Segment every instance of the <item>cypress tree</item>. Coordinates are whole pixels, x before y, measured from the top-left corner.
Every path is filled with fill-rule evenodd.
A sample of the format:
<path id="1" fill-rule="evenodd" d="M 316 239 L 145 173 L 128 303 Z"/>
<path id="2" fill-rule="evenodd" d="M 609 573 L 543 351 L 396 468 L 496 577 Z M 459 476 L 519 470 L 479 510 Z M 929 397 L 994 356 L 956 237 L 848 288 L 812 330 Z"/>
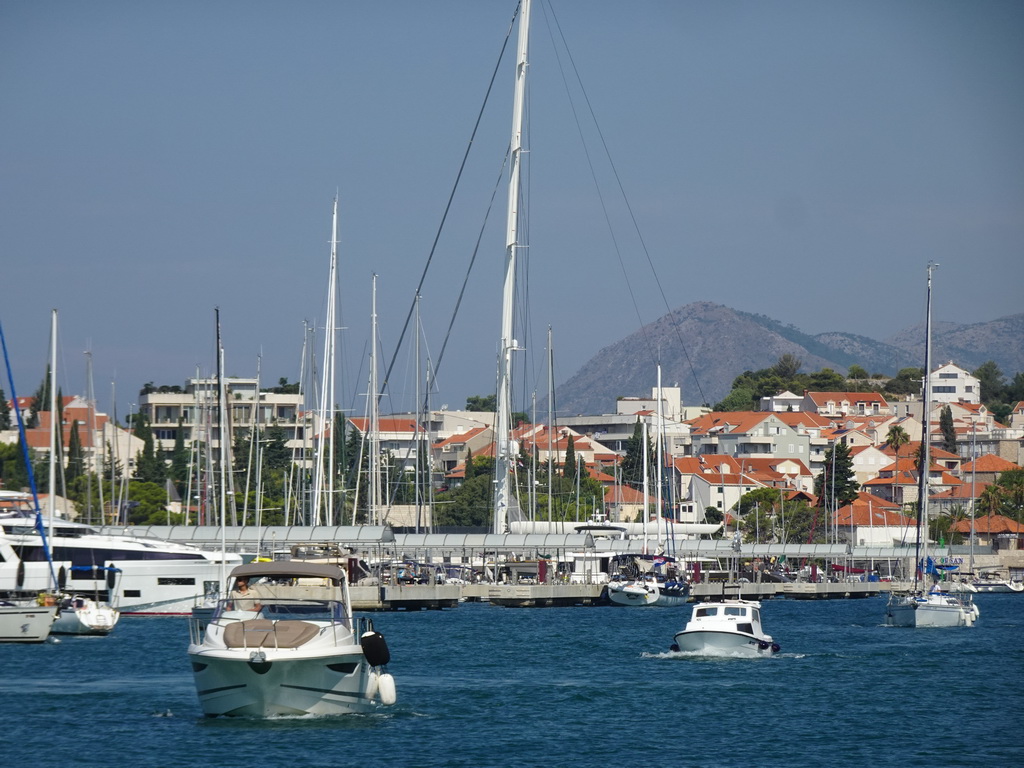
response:
<path id="1" fill-rule="evenodd" d="M 577 465 L 574 443 L 574 438 L 571 434 L 568 439 L 568 445 L 565 454 L 563 466 L 563 477 L 574 479 L 576 475 Z"/>
<path id="2" fill-rule="evenodd" d="M 943 437 L 943 449 L 951 453 L 957 453 L 957 438 L 950 406 L 946 405 L 942 410 L 940 414 L 939 424 L 941 433 Z"/>
<path id="3" fill-rule="evenodd" d="M 6 397 L 4 390 L 0 387 L 0 430 L 8 430 L 12 428 L 12 411 L 11 406 Z"/>

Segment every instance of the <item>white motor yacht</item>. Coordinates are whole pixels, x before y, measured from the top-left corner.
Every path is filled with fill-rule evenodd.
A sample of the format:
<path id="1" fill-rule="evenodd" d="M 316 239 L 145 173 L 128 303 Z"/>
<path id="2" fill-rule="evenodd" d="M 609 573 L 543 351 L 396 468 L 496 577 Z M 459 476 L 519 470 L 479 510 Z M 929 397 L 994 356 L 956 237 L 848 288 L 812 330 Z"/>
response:
<path id="1" fill-rule="evenodd" d="M 117 606 L 121 614 L 159 615 L 176 614 L 187 615 L 208 593 L 220 591 L 223 574 L 242 562 L 241 554 L 210 551 L 150 537 L 133 535 L 131 527 L 102 531 L 91 526 L 58 518 L 53 521 L 43 518 L 40 523 L 45 532 L 45 544 L 26 494 L 17 494 L 25 498 L 21 508 L 0 516 L 0 598 L 20 602 L 52 587 L 52 574 L 57 574 L 57 588 L 71 595 L 88 595 L 99 602 Z M 5 499 L 9 501 L 15 494 L 7 493 Z"/>
<path id="2" fill-rule="evenodd" d="M 191 643 L 188 649 L 200 704 L 206 716 L 236 716 L 263 717 L 306 714 L 329 715 L 370 712 L 396 701 L 394 679 L 384 670 L 391 657 L 383 637 L 374 631 L 369 619 L 353 619 L 346 575 L 337 565 L 293 561 L 255 562 L 235 568 L 230 575 L 235 584 L 244 577 L 251 584 L 244 599 L 238 591 L 221 600 L 208 624 L 197 618 L 190 622 Z"/>
<path id="3" fill-rule="evenodd" d="M 1018 580 L 1004 579 L 995 573 L 983 573 L 971 583 L 977 592 L 1009 594 L 1018 593 L 1024 593 L 1024 583 Z"/>
<path id="4" fill-rule="evenodd" d="M 51 630 L 52 634 L 106 635 L 111 632 L 119 619 L 120 613 L 109 605 L 83 595 L 74 595 L 65 598 L 61 601 L 58 614 Z"/>
<path id="5" fill-rule="evenodd" d="M 779 645 L 762 629 L 759 602 L 736 599 L 726 599 L 718 601 L 696 604 L 685 628 L 674 636 L 673 651 L 679 651 L 723 655 L 760 656 L 770 655 L 779 651 Z"/>
<path id="6" fill-rule="evenodd" d="M 16 604 L 3 600 L 0 604 L 0 642 L 19 643 L 42 643 L 48 638 L 56 615 L 57 608 L 55 600 L 52 605 L 26 604 Z"/>

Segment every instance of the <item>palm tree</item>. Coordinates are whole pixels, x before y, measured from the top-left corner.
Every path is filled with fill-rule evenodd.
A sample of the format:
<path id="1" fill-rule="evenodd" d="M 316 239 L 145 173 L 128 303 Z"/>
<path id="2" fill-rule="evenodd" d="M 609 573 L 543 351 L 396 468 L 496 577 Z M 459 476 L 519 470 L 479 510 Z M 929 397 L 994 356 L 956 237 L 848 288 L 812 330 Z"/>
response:
<path id="1" fill-rule="evenodd" d="M 910 436 L 900 424 L 895 424 L 890 427 L 886 439 L 886 444 L 896 452 L 896 467 L 893 477 L 893 484 L 892 501 L 896 503 L 896 486 L 898 482 L 899 472 L 899 467 L 900 449 L 910 441 Z"/>

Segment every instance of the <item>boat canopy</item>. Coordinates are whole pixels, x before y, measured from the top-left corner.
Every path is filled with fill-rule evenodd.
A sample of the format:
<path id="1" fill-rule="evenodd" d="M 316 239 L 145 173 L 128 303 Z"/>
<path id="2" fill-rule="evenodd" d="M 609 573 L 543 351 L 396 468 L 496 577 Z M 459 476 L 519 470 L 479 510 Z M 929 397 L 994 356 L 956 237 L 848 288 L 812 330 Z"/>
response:
<path id="1" fill-rule="evenodd" d="M 344 572 L 336 565 L 316 563 L 294 560 L 283 560 L 285 561 L 255 562 L 238 566 L 232 570 L 230 576 L 236 578 L 244 576 L 253 578 L 258 577 L 277 576 L 319 578 L 326 578 L 338 583 L 344 576 Z"/>

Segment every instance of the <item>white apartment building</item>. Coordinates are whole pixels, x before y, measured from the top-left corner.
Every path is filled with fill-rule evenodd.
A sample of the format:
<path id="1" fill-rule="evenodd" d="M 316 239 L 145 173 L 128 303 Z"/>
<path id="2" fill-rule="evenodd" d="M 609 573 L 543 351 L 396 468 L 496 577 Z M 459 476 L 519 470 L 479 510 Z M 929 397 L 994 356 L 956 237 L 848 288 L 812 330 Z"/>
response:
<path id="1" fill-rule="evenodd" d="M 206 441 L 219 456 L 221 434 L 217 379 L 213 378 L 192 378 L 183 389 L 176 387 L 161 387 L 143 391 L 140 395 L 139 412 L 148 419 L 156 445 L 165 451 L 172 451 L 180 431 L 184 445 L 196 440 Z M 287 447 L 298 451 L 310 448 L 314 434 L 312 414 L 303 413 L 302 394 L 282 394 L 260 389 L 258 380 L 254 378 L 224 378 L 227 423 L 231 435 L 248 435 L 254 426 L 261 428 L 279 427 L 285 430 Z"/>

